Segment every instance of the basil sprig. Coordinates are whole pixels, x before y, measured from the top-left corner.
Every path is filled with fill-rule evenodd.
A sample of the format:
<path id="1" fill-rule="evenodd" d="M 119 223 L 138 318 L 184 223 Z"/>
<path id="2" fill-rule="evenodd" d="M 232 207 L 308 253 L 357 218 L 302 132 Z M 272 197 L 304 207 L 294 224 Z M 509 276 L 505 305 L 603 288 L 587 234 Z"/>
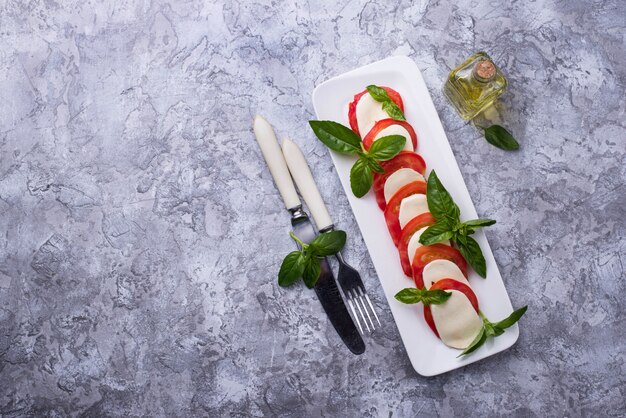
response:
<path id="1" fill-rule="evenodd" d="M 373 181 L 373 172 L 384 173 L 383 168 L 379 163 L 390 159 L 397 155 L 404 147 L 407 138 L 400 135 L 391 135 L 380 138 L 373 142 L 369 150 L 365 150 L 359 136 L 352 130 L 336 122 L 330 121 L 309 121 L 310 126 L 319 140 L 332 150 L 343 154 L 358 155 L 358 159 L 352 167 L 350 173 L 350 182 L 352 191 L 356 197 L 363 197 L 371 188 Z"/>
<path id="2" fill-rule="evenodd" d="M 344 246 L 346 241 L 346 232 L 339 230 L 322 233 L 319 235 L 308 244 L 302 241 L 291 232 L 291 237 L 299 244 L 300 250 L 289 253 L 282 262 L 278 275 L 278 282 L 280 286 L 286 287 L 292 285 L 301 277 L 308 288 L 314 287 L 320 275 L 321 269 L 319 262 L 320 258 L 335 254 L 341 250 Z"/>
<path id="3" fill-rule="evenodd" d="M 487 128 L 481 128 L 485 130 L 484 131 L 485 139 L 491 144 L 501 149 L 506 150 L 519 150 L 519 144 L 513 136 L 503 127 L 499 125 L 493 125 Z"/>
<path id="4" fill-rule="evenodd" d="M 429 176 L 427 184 L 427 201 L 429 210 L 437 222 L 425 230 L 421 235 L 419 241 L 423 245 L 430 245 L 452 239 L 465 259 L 481 277 L 486 277 L 486 263 L 479 244 L 471 236 L 477 229 L 495 224 L 496 220 L 486 219 L 477 219 L 464 222 L 460 222 L 460 210 L 433 170 Z"/>
<path id="5" fill-rule="evenodd" d="M 496 337 L 504 333 L 505 329 L 510 327 L 516 323 L 523 316 L 527 309 L 527 305 L 514 311 L 510 316 L 498 322 L 494 323 L 490 322 L 480 311 L 480 315 L 483 321 L 483 325 L 480 331 L 476 337 L 464 350 L 458 357 L 469 354 L 477 349 L 484 344 L 488 337 Z"/>
<path id="6" fill-rule="evenodd" d="M 395 299 L 405 304 L 410 304 L 423 303 L 424 305 L 437 304 L 443 304 L 451 295 L 451 293 L 440 289 L 432 290 L 428 290 L 425 288 L 420 289 L 414 288 L 406 288 L 395 294 Z"/>
<path id="7" fill-rule="evenodd" d="M 386 90 L 382 88 L 375 85 L 367 85 L 367 90 L 371 97 L 376 101 L 382 103 L 382 108 L 391 118 L 402 121 L 406 120 L 403 112 L 389 96 Z"/>

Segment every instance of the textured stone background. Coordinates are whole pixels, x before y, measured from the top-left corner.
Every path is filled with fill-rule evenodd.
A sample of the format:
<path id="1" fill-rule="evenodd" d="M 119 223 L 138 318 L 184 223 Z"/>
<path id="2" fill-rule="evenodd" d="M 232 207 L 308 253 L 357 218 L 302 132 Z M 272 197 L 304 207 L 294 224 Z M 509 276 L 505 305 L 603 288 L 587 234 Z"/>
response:
<path id="1" fill-rule="evenodd" d="M 621 0 L 589 2 L 405 1 L 391 7 L 378 1 L 215 2 L 91 2 L 2 0 L 0 6 L 0 414 L 4 416 L 47 415 L 123 416 L 224 415 L 346 416 L 557 415 L 624 415 L 626 407 L 625 165 L 626 6 Z M 315 141 L 305 122 L 313 116 L 310 95 L 315 85 L 334 75 L 393 54 L 410 55 L 422 70 L 479 213 L 499 220 L 487 233 L 515 306 L 530 304 L 517 345 L 505 353 L 435 378 L 421 378 L 411 368 L 365 248 L 326 150 Z M 289 220 L 250 129 L 254 113 L 262 111 L 282 135 L 289 134 L 304 148 L 335 219 L 351 236 L 345 256 L 360 268 L 387 329 L 369 338 L 367 353 L 357 358 L 346 352 L 312 293 L 302 288 L 279 289 L 275 277 L 282 256 L 293 247 L 288 237 Z M 480 48 L 491 53 L 512 82 L 498 113 L 523 144 L 520 152 L 507 154 L 488 145 L 450 110 L 439 88 L 452 66 Z"/>

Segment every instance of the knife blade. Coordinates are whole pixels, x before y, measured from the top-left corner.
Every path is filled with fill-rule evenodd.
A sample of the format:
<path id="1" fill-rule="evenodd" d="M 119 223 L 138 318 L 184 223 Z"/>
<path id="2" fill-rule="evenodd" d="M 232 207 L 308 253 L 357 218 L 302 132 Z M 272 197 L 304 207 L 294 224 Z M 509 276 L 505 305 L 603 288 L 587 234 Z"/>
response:
<path id="1" fill-rule="evenodd" d="M 312 241 L 316 235 L 315 229 L 303 209 L 279 145 L 272 127 L 265 119 L 257 115 L 254 121 L 254 131 L 258 143 L 286 207 L 292 216 L 291 223 L 295 235 L 305 243 Z M 355 354 L 362 354 L 365 350 L 365 344 L 354 323 L 339 292 L 332 270 L 327 259 L 323 257 L 320 261 L 321 273 L 314 289 L 319 300 L 331 323 L 348 349 Z"/>

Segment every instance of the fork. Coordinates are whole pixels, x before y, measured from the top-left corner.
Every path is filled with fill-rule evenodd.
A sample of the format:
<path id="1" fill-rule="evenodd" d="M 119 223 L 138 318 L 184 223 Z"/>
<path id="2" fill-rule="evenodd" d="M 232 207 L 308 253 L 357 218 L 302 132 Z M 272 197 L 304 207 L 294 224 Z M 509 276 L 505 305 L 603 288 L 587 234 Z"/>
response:
<path id="1" fill-rule="evenodd" d="M 339 252 L 335 255 L 339 263 L 339 271 L 337 279 L 342 290 L 345 296 L 361 334 L 365 334 L 356 311 L 358 311 L 367 331 L 371 333 L 377 328 L 370 314 L 371 311 L 379 326 L 382 326 L 375 309 L 367 293 L 359 273 L 345 261 L 341 253 Z M 325 228 L 332 231 L 332 226 L 331 229 Z"/>
<path id="2" fill-rule="evenodd" d="M 313 178 L 309 167 L 299 147 L 292 140 L 284 139 L 282 147 L 283 153 L 290 172 L 311 213 L 317 227 L 320 233 L 328 232 L 334 230 L 334 225 Z M 335 255 L 339 263 L 339 271 L 337 279 L 342 292 L 349 305 L 353 317 L 362 335 L 364 334 L 363 325 L 369 334 L 377 328 L 371 316 L 373 315 L 378 325 L 382 326 L 374 307 L 366 291 L 359 273 L 351 266 L 345 262 L 340 252 Z"/>

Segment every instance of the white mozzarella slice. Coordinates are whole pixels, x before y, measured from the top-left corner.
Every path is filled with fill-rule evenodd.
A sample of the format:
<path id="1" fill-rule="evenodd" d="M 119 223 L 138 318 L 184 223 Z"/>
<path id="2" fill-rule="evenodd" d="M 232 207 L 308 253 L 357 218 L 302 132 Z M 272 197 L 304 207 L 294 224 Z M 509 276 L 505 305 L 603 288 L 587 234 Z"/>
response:
<path id="1" fill-rule="evenodd" d="M 421 235 L 428 227 L 424 227 L 415 232 L 411 237 L 407 246 L 407 252 L 409 260 L 412 263 L 415 253 L 418 248 L 423 245 L 418 241 Z M 449 241 L 445 241 L 440 244 L 450 245 Z M 426 286 L 427 288 L 430 286 Z"/>
<path id="2" fill-rule="evenodd" d="M 465 284 L 469 286 L 469 283 L 457 265 L 449 260 L 438 259 L 432 261 L 425 266 L 422 274 L 424 285 L 428 290 L 431 287 L 433 283 L 445 278 L 449 278 Z"/>
<path id="3" fill-rule="evenodd" d="M 384 119 L 389 118 L 388 114 L 382 109 L 382 103 L 375 101 L 369 93 L 365 93 L 359 100 L 356 105 L 356 118 L 359 131 L 362 138 L 366 136 L 377 121 Z"/>
<path id="4" fill-rule="evenodd" d="M 414 181 L 425 181 L 424 177 L 416 171 L 410 168 L 401 168 L 389 176 L 385 182 L 384 189 L 384 193 L 385 201 L 388 203 L 391 198 L 399 189 L 408 184 Z"/>
<path id="5" fill-rule="evenodd" d="M 406 139 L 405 145 L 403 149 L 410 151 L 414 151 L 411 137 L 407 129 L 402 126 L 397 124 L 393 124 L 382 130 L 378 133 L 374 139 L 374 141 L 385 136 L 396 135 L 404 136 Z"/>
<path id="6" fill-rule="evenodd" d="M 407 224 L 414 218 L 424 213 L 429 212 L 426 195 L 422 194 L 415 194 L 402 199 L 400 206 L 399 213 L 399 221 L 402 229 Z"/>
<path id="7" fill-rule="evenodd" d="M 459 349 L 464 349 L 473 341 L 480 331 L 482 327 L 482 321 L 469 300 L 462 292 L 455 290 L 446 290 L 452 294 L 447 301 L 439 305 L 432 304 L 430 307 L 435 325 L 441 339 L 448 346 Z"/>

